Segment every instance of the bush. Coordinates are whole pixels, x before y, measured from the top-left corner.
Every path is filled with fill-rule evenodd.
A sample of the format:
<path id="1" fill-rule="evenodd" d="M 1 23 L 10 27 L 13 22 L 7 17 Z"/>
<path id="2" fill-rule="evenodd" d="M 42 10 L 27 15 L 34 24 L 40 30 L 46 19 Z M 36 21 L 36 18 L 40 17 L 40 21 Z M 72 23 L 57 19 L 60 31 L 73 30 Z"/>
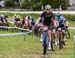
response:
<path id="1" fill-rule="evenodd" d="M 28 9 L 32 7 L 33 5 L 33 3 L 31 2 L 22 2 L 21 8 L 22 7 L 23 8 L 27 8 Z"/>
<path id="2" fill-rule="evenodd" d="M 15 3 L 15 6 L 19 8 L 20 8 L 20 3 L 16 2 L 18 3 Z"/>
<path id="3" fill-rule="evenodd" d="M 14 7 L 15 3 L 14 5 L 14 2 L 10 1 L 5 1 L 5 6 L 8 7 Z"/>
<path id="4" fill-rule="evenodd" d="M 61 5 L 63 10 L 67 9 L 67 4 L 66 0 L 41 0 L 42 5 L 44 5 L 44 6 L 48 4 L 52 6 L 52 8 L 57 9 L 55 8 L 59 8 L 59 5 Z"/>
<path id="5" fill-rule="evenodd" d="M 75 14 L 61 14 L 69 21 L 75 21 Z M 55 15 L 56 17 L 56 14 Z"/>
<path id="6" fill-rule="evenodd" d="M 38 3 L 35 4 L 34 2 L 32 9 L 33 8 L 34 11 L 40 11 L 41 9 L 41 3 L 36 2 Z"/>
<path id="7" fill-rule="evenodd" d="M 65 1 L 67 0 L 62 0 L 61 2 L 61 6 L 63 10 L 66 10 L 68 5 L 69 4 Z"/>
<path id="8" fill-rule="evenodd" d="M 71 21 L 75 21 L 75 14 L 63 14 L 63 15 L 66 19 Z"/>

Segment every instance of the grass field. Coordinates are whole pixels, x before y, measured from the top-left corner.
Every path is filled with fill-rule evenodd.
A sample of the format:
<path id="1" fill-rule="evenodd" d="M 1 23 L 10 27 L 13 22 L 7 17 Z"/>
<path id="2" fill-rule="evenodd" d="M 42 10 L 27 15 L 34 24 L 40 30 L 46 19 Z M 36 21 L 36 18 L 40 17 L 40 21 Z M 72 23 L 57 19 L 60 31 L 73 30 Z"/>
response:
<path id="1" fill-rule="evenodd" d="M 10 36 L 0 37 L 0 58 L 42 58 L 42 46 L 39 40 L 39 37 L 35 38 L 31 35 L 26 35 L 26 39 L 24 42 L 24 36 L 22 35 L 17 35 L 15 36 Z M 54 52 L 50 51 L 48 51 L 47 56 L 47 58 L 74 58 L 74 42 L 73 38 L 74 30 L 70 30 L 71 34 L 71 38 L 66 41 L 66 46 L 61 50 L 57 47 L 59 46 L 55 46 L 54 50 L 56 50 Z M 8 32 L 3 32 L 6 33 Z"/>
<path id="2" fill-rule="evenodd" d="M 0 35 L 0 58 L 43 58 L 42 55 L 42 46 L 40 42 L 40 38 L 38 37 L 35 38 L 31 35 L 26 35 L 26 38 L 24 42 L 24 35 L 16 35 L 14 36 L 7 36 L 1 37 Z M 47 52 L 47 57 L 45 58 L 74 58 L 74 41 L 73 37 L 75 30 L 69 30 L 71 34 L 71 38 L 66 41 L 66 44 L 63 49 L 60 50 L 58 47 L 59 46 L 54 46 L 54 52 L 50 51 Z M 75 26 L 74 26 L 75 22 L 71 21 L 69 21 L 70 23 L 70 27 L 74 27 L 75 27 Z M 0 34 L 4 33 L 2 34 L 6 33 L 10 33 L 11 32 L 0 31 Z"/>

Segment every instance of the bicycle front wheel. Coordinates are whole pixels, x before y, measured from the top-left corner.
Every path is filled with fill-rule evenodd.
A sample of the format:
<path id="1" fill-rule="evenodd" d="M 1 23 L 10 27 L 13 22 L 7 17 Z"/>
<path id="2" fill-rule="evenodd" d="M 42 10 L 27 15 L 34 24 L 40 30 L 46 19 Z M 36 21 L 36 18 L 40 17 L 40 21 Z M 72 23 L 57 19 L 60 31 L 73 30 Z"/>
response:
<path id="1" fill-rule="evenodd" d="M 70 39 L 70 33 L 68 29 L 67 29 L 65 33 L 66 33 L 66 38 L 69 39 Z"/>

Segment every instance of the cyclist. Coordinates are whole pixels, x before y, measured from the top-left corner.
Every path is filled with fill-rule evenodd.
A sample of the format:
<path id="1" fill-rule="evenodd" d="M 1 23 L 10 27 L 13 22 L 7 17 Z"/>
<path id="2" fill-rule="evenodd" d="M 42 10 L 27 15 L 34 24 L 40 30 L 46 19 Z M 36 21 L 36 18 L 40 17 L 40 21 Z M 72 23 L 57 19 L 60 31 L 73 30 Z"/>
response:
<path id="1" fill-rule="evenodd" d="M 14 14 L 13 18 L 15 25 L 20 24 L 21 24 L 20 16 L 15 14 Z"/>
<path id="2" fill-rule="evenodd" d="M 1 14 L 0 19 L 0 25 L 3 26 L 5 19 L 3 14 Z"/>
<path id="3" fill-rule="evenodd" d="M 53 21 L 55 17 L 54 16 L 54 15 L 51 10 L 51 6 L 50 5 L 46 5 L 45 8 L 45 10 L 41 15 L 36 22 L 35 26 L 36 25 L 37 25 L 40 23 L 44 25 L 45 27 L 42 28 L 43 30 L 46 26 L 48 29 L 49 40 L 49 44 L 48 48 L 50 51 L 51 47 L 51 43 L 50 45 L 51 38 L 51 34 L 50 34 L 52 27 L 52 23 L 51 25 L 52 21 L 52 19 Z M 41 39 L 43 37 L 42 33 L 41 35 Z M 39 25 L 39 26 L 40 26 L 41 25 Z M 47 44 L 48 44 L 48 43 L 47 42 Z"/>
<path id="4" fill-rule="evenodd" d="M 35 25 L 35 19 L 33 18 L 31 18 L 31 28 L 33 29 Z"/>
<path id="5" fill-rule="evenodd" d="M 64 35 L 66 24 L 68 27 L 68 21 L 66 21 L 66 19 L 61 13 L 57 13 L 56 18 L 56 19 L 58 22 L 59 23 L 58 28 L 57 26 L 58 31 L 62 31 L 63 37 Z M 66 39 L 65 37 L 64 41 Z"/>
<path id="6" fill-rule="evenodd" d="M 8 21 L 9 23 L 8 19 L 8 15 L 5 15 L 4 17 L 6 26 L 9 26 Z"/>
<path id="7" fill-rule="evenodd" d="M 30 16 L 25 16 L 24 18 L 23 16 L 22 24 L 23 28 L 28 29 L 30 29 Z"/>
<path id="8" fill-rule="evenodd" d="M 65 19 L 64 25 L 67 29 L 69 25 L 69 22 L 66 20 Z"/>

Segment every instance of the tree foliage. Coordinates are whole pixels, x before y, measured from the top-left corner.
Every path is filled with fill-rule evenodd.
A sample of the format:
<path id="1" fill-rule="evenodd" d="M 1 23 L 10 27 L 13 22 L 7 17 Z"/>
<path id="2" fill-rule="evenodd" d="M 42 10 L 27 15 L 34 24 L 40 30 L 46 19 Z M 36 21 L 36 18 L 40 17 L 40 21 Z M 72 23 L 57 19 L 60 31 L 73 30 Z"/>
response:
<path id="1" fill-rule="evenodd" d="M 66 9 L 67 5 L 67 4 L 66 0 L 41 0 L 43 6 L 44 6 L 48 4 L 52 6 L 52 8 L 55 8 L 53 9 L 58 8 L 59 8 L 60 4 L 62 7 L 62 9 Z"/>
<path id="2" fill-rule="evenodd" d="M 5 3 L 5 5 L 10 7 L 14 6 L 17 7 L 18 6 L 24 8 L 30 8 L 40 6 L 44 5 L 42 6 L 44 6 L 48 4 L 52 6 L 52 8 L 56 9 L 57 7 L 58 9 L 61 4 L 62 9 L 66 9 L 67 8 L 67 4 L 66 0 L 40 0 L 40 2 L 34 2 L 37 0 L 31 0 L 29 3 L 29 0 L 21 0 L 21 2 L 18 2 L 15 3 L 16 0 L 7 0 Z M 21 3 L 21 6 L 20 4 Z"/>
<path id="3" fill-rule="evenodd" d="M 9 0 L 5 1 L 5 6 L 8 7 L 13 7 L 14 5 L 14 4 L 13 0 Z"/>

